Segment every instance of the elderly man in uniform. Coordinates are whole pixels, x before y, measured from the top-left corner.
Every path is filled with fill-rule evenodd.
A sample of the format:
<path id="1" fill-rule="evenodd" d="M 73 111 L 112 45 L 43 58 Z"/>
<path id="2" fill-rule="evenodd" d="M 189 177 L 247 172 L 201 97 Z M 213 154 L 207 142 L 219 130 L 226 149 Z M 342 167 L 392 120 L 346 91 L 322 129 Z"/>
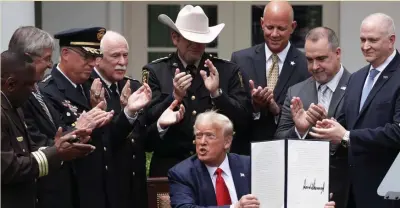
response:
<path id="1" fill-rule="evenodd" d="M 138 116 L 139 125 L 136 125 L 128 138 L 119 138 L 112 135 L 105 134 L 105 140 L 110 150 L 106 156 L 107 160 L 111 160 L 106 164 L 110 164 L 108 173 L 111 180 L 108 180 L 110 186 L 115 186 L 111 202 L 113 207 L 124 208 L 136 207 L 141 208 L 147 208 L 146 173 L 145 139 L 147 134 L 151 137 L 159 138 L 159 134 L 157 130 L 156 125 L 146 126 L 146 111 L 142 111 Z M 99 99 L 92 97 L 91 100 L 95 104 L 105 99 L 109 110 L 113 110 L 117 113 L 113 117 L 117 117 L 121 110 L 127 103 L 127 99 L 131 93 L 136 91 L 141 88 L 141 83 L 124 75 L 127 71 L 129 47 L 127 41 L 121 34 L 111 31 L 107 31 L 100 43 L 100 49 L 103 56 L 96 61 L 96 66 L 93 71 L 91 76 L 93 80 L 92 89 L 92 95 L 99 91 L 101 92 Z M 167 126 L 180 121 L 183 117 L 184 108 L 182 105 L 179 111 L 173 112 L 173 110 L 178 104 L 177 100 L 165 112 L 159 119 L 159 125 Z"/>
<path id="2" fill-rule="evenodd" d="M 78 115 L 84 111 L 89 111 L 94 105 L 91 101 L 93 97 L 97 98 L 101 97 L 101 90 L 90 93 L 90 88 L 92 83 L 89 78 L 95 65 L 96 57 L 101 56 L 100 49 L 100 42 L 106 31 L 103 27 L 93 27 L 92 28 L 76 29 L 72 29 L 55 34 L 55 38 L 59 39 L 61 60 L 59 64 L 55 65 L 49 77 L 47 77 L 40 83 L 40 87 L 43 94 L 49 98 L 50 102 L 62 116 L 62 120 L 68 125 L 74 124 Z M 151 90 L 149 86 L 144 85 L 129 96 L 127 103 L 121 112 L 114 118 L 110 124 L 100 129 L 94 131 L 91 142 L 96 147 L 96 151 L 81 160 L 75 160 L 74 165 L 80 202 L 80 207 L 97 207 L 99 208 L 111 206 L 113 188 L 109 186 L 106 175 L 109 170 L 109 166 L 104 159 L 107 154 L 107 148 L 103 139 L 103 134 L 109 134 L 116 138 L 126 138 L 132 130 L 133 126 L 137 124 L 136 120 L 138 116 L 139 111 L 151 101 Z"/>
<path id="3" fill-rule="evenodd" d="M 67 161 L 75 158 L 84 156 L 93 151 L 94 146 L 81 143 L 86 143 L 90 138 L 91 130 L 85 129 L 76 130 L 72 129 L 70 133 L 63 136 L 62 128 L 58 128 L 58 130 L 54 137 L 54 145 L 37 149 L 34 142 L 32 142 L 20 108 L 28 98 L 34 88 L 36 81 L 35 68 L 30 57 L 9 51 L 6 51 L 1 54 L 1 114 L 1 172 L 2 182 L 1 207 L 10 208 L 35 208 L 36 199 L 36 179 L 40 177 L 52 174 L 62 166 L 63 160 Z"/>
<path id="4" fill-rule="evenodd" d="M 57 131 L 57 127 L 61 126 L 65 132 L 74 127 L 65 125 L 62 121 L 58 112 L 49 104 L 47 99 L 40 92 L 36 83 L 34 89 L 29 98 L 22 107 L 25 119 L 31 139 L 35 143 L 37 147 L 49 146 L 54 144 L 54 137 Z M 23 54 L 24 53 L 32 57 L 34 66 L 36 71 L 36 80 L 41 81 L 46 70 L 51 67 L 52 63 L 51 59 L 54 46 L 54 40 L 49 33 L 33 26 L 24 26 L 17 29 L 12 36 L 9 45 L 9 50 Z M 50 208 L 54 207 L 65 208 L 69 208 L 76 207 L 77 198 L 72 181 L 71 175 L 71 166 L 70 162 L 65 162 L 60 170 L 50 176 L 38 179 L 37 202 L 36 206 L 40 208 Z M 100 122 L 103 125 L 113 117 L 104 115 L 108 114 L 98 108 L 94 108 L 86 114 L 81 115 L 76 124 L 77 129 L 90 127 L 92 131 L 94 127 L 99 127 Z"/>
<path id="5" fill-rule="evenodd" d="M 247 118 L 252 117 L 250 112 L 251 106 L 250 99 L 245 91 L 239 67 L 231 62 L 213 57 L 205 52 L 206 44 L 212 42 L 218 35 L 224 27 L 223 23 L 212 27 L 208 26 L 208 18 L 200 6 L 186 5 L 179 13 L 175 23 L 168 16 L 161 14 L 158 19 L 172 29 L 171 36 L 173 43 L 178 51 L 167 57 L 155 61 L 143 67 L 143 81 L 148 82 L 153 92 L 153 97 L 149 109 L 149 122 L 154 122 L 175 98 L 186 107 L 186 113 L 183 121 L 164 130 L 161 134 L 162 138 L 153 144 L 154 151 L 151 163 L 150 176 L 166 176 L 169 168 L 181 161 L 194 154 L 193 135 L 193 126 L 196 115 L 210 109 L 217 109 L 232 120 L 236 128 L 244 126 Z"/>

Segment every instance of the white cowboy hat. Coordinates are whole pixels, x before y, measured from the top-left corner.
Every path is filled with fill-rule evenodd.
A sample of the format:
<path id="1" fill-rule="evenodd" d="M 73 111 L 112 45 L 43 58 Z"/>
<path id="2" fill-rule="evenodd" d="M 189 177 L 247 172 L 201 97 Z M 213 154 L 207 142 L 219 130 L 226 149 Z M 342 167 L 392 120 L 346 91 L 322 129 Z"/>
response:
<path id="1" fill-rule="evenodd" d="M 187 5 L 182 8 L 178 14 L 175 24 L 167 15 L 163 14 L 158 16 L 158 20 L 162 23 L 168 26 L 180 34 L 188 40 L 198 43 L 209 43 L 213 41 L 217 37 L 224 27 L 225 26 L 224 22 L 215 26 L 209 27 L 209 22 L 208 18 L 200 6 L 193 7 L 192 5 Z"/>

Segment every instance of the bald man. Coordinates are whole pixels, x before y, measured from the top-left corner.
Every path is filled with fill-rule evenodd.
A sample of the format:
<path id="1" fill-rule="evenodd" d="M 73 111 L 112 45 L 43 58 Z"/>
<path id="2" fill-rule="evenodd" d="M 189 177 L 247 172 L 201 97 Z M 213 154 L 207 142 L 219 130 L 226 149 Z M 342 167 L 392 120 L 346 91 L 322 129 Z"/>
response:
<path id="1" fill-rule="evenodd" d="M 349 147 L 350 182 L 351 187 L 348 207 L 386 208 L 393 207 L 400 207 L 400 203 L 387 200 L 377 194 L 377 190 L 380 184 L 400 150 L 400 78 L 400 55 L 394 47 L 396 38 L 394 21 L 387 14 L 375 13 L 365 18 L 361 25 L 360 32 L 361 50 L 366 60 L 369 64 L 351 75 L 348 83 L 344 100 L 342 116 L 338 118 L 338 122 L 331 120 L 325 120 L 317 123 L 317 128 L 312 128 L 311 136 L 329 140 L 334 143 Z"/>
<path id="2" fill-rule="evenodd" d="M 232 146 L 232 151 L 238 153 L 245 154 L 249 154 L 250 146 L 251 141 L 271 140 L 274 136 L 281 111 L 281 106 L 283 105 L 288 88 L 295 84 L 307 79 L 310 75 L 307 70 L 307 62 L 304 54 L 293 46 L 289 40 L 291 35 L 296 27 L 296 21 L 293 20 L 293 8 L 288 2 L 280 1 L 274 1 L 267 4 L 264 10 L 264 14 L 260 20 L 264 36 L 265 42 L 256 46 L 235 52 L 232 55 L 231 61 L 237 63 L 243 71 L 244 77 L 248 91 L 252 95 L 253 111 L 253 120 L 251 124 L 252 131 L 247 131 L 244 133 L 252 132 L 253 135 L 245 137 L 250 139 L 250 141 L 246 141 L 234 140 Z"/>

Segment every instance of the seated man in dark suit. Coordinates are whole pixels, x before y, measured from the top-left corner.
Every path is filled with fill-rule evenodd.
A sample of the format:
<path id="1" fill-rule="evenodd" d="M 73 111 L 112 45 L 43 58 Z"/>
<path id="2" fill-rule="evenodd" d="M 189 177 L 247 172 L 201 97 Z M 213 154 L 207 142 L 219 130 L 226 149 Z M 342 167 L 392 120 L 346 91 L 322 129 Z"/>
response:
<path id="1" fill-rule="evenodd" d="M 171 207 L 177 207 L 212 206 L 251 207 L 258 208 L 260 204 L 257 198 L 250 194 L 250 158 L 247 156 L 243 156 L 231 153 L 227 153 L 231 146 L 233 133 L 233 123 L 225 116 L 212 111 L 208 111 L 198 115 L 195 122 L 194 127 L 196 150 L 197 154 L 179 163 L 169 170 L 168 175 L 170 186 Z"/>

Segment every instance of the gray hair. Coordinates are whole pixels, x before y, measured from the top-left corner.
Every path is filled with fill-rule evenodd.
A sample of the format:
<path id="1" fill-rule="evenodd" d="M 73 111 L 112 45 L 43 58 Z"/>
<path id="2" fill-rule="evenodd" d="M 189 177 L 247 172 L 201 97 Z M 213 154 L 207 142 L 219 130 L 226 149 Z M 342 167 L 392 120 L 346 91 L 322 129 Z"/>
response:
<path id="1" fill-rule="evenodd" d="M 389 36 L 394 35 L 395 35 L 395 26 L 394 21 L 389 15 L 382 13 L 375 13 L 366 17 L 362 22 L 361 26 L 366 23 L 372 21 L 376 21 L 385 31 Z"/>
<path id="2" fill-rule="evenodd" d="M 306 36 L 305 39 L 314 42 L 316 42 L 321 39 L 326 38 L 327 38 L 329 44 L 331 49 L 334 50 L 336 50 L 339 46 L 339 41 L 337 36 L 335 32 L 331 29 L 327 27 L 316 27 L 309 31 Z"/>
<path id="3" fill-rule="evenodd" d="M 8 49 L 14 51 L 21 53 L 28 53 L 34 55 L 39 56 L 43 55 L 43 49 L 51 49 L 53 50 L 55 46 L 55 42 L 51 35 L 45 31 L 40 29 L 33 26 L 22 26 L 17 29 L 12 36 L 9 43 Z"/>
<path id="4" fill-rule="evenodd" d="M 106 42 L 109 41 L 117 41 L 121 40 L 125 42 L 128 50 L 129 52 L 129 45 L 125 37 L 119 33 L 113 31 L 107 30 L 105 34 L 101 40 L 100 43 L 100 50 L 103 54 L 104 53 L 106 46 Z"/>
<path id="5" fill-rule="evenodd" d="M 198 125 L 200 123 L 208 123 L 212 125 L 215 125 L 219 127 L 223 130 L 224 136 L 233 136 L 234 132 L 233 124 L 228 117 L 213 110 L 212 110 L 199 114 L 197 117 L 194 126 Z"/>

